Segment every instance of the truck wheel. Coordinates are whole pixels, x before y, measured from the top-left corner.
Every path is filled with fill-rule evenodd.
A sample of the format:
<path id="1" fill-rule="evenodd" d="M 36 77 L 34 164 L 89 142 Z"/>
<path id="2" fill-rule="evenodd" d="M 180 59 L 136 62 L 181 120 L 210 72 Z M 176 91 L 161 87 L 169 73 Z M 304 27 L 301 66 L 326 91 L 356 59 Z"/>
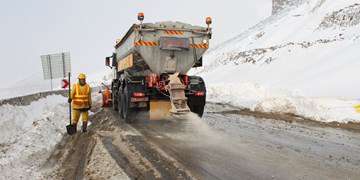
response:
<path id="1" fill-rule="evenodd" d="M 118 104 L 119 104 L 116 95 L 115 97 L 115 93 L 112 93 L 112 104 L 113 110 L 118 111 L 119 109 L 118 108 Z"/>
<path id="2" fill-rule="evenodd" d="M 127 85 L 124 90 L 122 102 L 122 106 L 123 112 L 122 110 L 123 117 L 126 123 L 132 123 L 133 121 L 131 116 L 132 110 L 130 107 L 130 96 L 131 92 L 129 91 Z"/>
<path id="3" fill-rule="evenodd" d="M 118 112 L 120 120 L 121 119 L 123 118 L 123 113 L 122 100 L 122 96 L 123 96 L 121 92 L 122 91 L 119 91 L 118 96 L 118 107 L 117 105 L 118 109 Z"/>

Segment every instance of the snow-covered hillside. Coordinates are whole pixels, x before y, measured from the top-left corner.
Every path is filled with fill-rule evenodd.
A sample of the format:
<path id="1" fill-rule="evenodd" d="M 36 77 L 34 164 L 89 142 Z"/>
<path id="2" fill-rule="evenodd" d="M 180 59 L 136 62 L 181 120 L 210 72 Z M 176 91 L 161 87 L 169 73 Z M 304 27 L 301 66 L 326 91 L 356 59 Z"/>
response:
<path id="1" fill-rule="evenodd" d="M 204 77 L 207 82 L 211 100 L 236 104 L 253 109 L 257 108 L 266 111 L 275 111 L 280 108 L 284 109 L 288 112 L 324 121 L 360 121 L 360 116 L 354 110 L 352 106 L 357 103 L 356 99 L 360 90 L 360 85 L 356 79 L 357 72 L 360 66 L 360 55 L 357 51 L 360 47 L 360 7 L 357 0 L 305 0 L 300 6 L 287 9 L 275 15 L 270 17 L 236 37 L 210 50 L 204 57 L 205 66 L 193 72 Z M 229 90 L 234 93 L 232 98 L 226 100 L 222 94 L 229 94 Z"/>

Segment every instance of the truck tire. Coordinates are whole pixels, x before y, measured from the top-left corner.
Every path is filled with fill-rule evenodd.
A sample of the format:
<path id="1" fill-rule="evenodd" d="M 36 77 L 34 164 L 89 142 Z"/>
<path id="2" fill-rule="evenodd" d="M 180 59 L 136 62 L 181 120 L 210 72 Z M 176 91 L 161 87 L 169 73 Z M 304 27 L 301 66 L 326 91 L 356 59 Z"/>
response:
<path id="1" fill-rule="evenodd" d="M 131 116 L 133 110 L 130 107 L 130 103 L 131 93 L 128 87 L 128 85 L 126 85 L 124 89 L 124 91 L 122 101 L 122 113 L 123 119 L 124 119 L 126 123 L 132 123 L 133 121 L 132 117 Z"/>
<path id="2" fill-rule="evenodd" d="M 112 107 L 114 111 L 118 111 L 119 110 L 118 107 L 118 99 L 116 98 L 119 98 L 115 95 L 116 93 L 116 91 L 111 91 L 113 92 L 112 95 Z"/>
<path id="3" fill-rule="evenodd" d="M 118 106 L 117 110 L 118 108 L 119 119 L 123 119 L 123 115 L 122 102 L 122 96 L 121 89 L 118 93 L 118 99 L 117 97 L 118 101 L 117 105 L 118 103 L 117 108 Z"/>

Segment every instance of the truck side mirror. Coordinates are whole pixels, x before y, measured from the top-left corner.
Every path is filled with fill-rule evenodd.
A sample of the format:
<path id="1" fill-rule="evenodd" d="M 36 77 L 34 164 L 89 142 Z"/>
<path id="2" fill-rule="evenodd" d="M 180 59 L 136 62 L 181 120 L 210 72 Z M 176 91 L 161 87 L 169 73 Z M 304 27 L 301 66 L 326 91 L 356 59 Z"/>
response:
<path id="1" fill-rule="evenodd" d="M 113 53 L 112 58 L 112 67 L 117 67 L 117 64 L 116 55 L 117 54 Z"/>
<path id="2" fill-rule="evenodd" d="M 110 67 L 110 57 L 106 57 L 105 61 L 105 65 L 109 67 Z"/>

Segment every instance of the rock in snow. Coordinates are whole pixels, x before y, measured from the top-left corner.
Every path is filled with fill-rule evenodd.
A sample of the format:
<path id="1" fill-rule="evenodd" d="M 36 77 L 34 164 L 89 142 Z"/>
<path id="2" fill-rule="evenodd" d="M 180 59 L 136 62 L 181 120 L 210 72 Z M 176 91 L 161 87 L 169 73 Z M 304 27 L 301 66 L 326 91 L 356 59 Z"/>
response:
<path id="1" fill-rule="evenodd" d="M 290 8 L 298 5 L 302 3 L 304 1 L 302 0 L 272 0 L 272 13 L 273 15 L 278 13 L 287 8 Z"/>

